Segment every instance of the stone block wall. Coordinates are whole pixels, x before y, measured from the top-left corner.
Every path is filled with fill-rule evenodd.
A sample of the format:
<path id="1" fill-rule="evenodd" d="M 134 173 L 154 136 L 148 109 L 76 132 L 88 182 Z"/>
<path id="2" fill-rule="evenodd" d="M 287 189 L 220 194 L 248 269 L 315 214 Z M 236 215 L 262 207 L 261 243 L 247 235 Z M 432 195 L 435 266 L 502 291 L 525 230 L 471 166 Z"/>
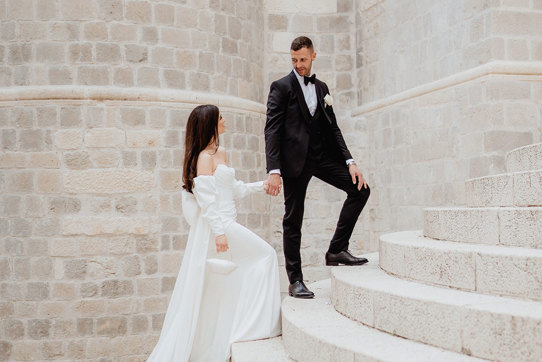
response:
<path id="1" fill-rule="evenodd" d="M 369 155 L 369 178 L 375 184 L 368 206 L 370 210 L 369 226 L 363 225 L 370 234 L 369 241 L 363 245 L 364 249 L 377 250 L 378 235 L 387 232 L 422 228 L 422 210 L 424 206 L 464 204 L 465 200 L 464 179 L 505 172 L 504 155 L 513 148 L 539 141 L 541 136 L 542 109 L 540 105 L 541 58 L 540 47 L 542 39 L 540 28 L 542 13 L 538 1 L 376 1 L 356 1 L 356 63 L 359 107 L 353 109 L 352 116 L 363 137 L 358 152 Z"/>
<path id="2" fill-rule="evenodd" d="M 369 179 L 374 180 L 375 186 L 371 195 L 369 222 L 362 225 L 370 235 L 370 243 L 363 245 L 365 249 L 378 250 L 378 236 L 387 231 L 420 228 L 423 224 L 423 207 L 440 205 L 465 205 L 465 179 L 505 172 L 505 153 L 517 147 L 540 141 L 542 137 L 542 108 L 539 101 L 542 87 L 542 76 L 526 76 L 521 79 L 506 75 L 487 75 L 469 81 L 365 112 L 356 119 L 366 125 L 368 154 L 370 159 Z"/>
<path id="3" fill-rule="evenodd" d="M 265 0 L 267 26 L 269 30 L 265 37 L 265 49 L 268 59 L 265 82 L 267 95 L 271 82 L 284 76 L 292 70 L 290 55 L 290 46 L 293 39 L 302 35 L 310 37 L 313 41 L 317 55 L 316 59 L 313 65 L 313 71 L 317 77 L 327 83 L 332 92 L 338 109 L 344 111 L 348 110 L 356 103 L 353 79 L 354 63 L 354 17 L 353 8 L 354 4 L 352 0 L 337 0 L 327 1 L 323 0 L 299 2 L 281 2 Z"/>
<path id="4" fill-rule="evenodd" d="M 188 230 L 181 214 L 181 174 L 184 155 L 184 130 L 188 114 L 197 104 L 210 103 L 220 106 L 229 131 L 221 140 L 227 148 L 230 164 L 236 168 L 239 180 L 256 181 L 265 177 L 263 130 L 265 109 L 260 103 L 263 97 L 263 1 L 195 0 L 21 0 L 0 0 L 0 251 L 0 360 L 39 360 L 54 359 L 77 360 L 145 360 L 156 341 L 184 251 Z M 260 194 L 240 202 L 238 220 L 269 240 L 269 197 Z"/>
<path id="5" fill-rule="evenodd" d="M 167 88 L 207 91 L 261 101 L 262 95 L 263 34 L 261 27 L 263 16 L 261 1 L 197 0 L 168 1 L 112 0 L 1 0 L 0 5 L 0 87 L 38 85 L 78 85 Z"/>
<path id="6" fill-rule="evenodd" d="M 542 39 L 534 34 L 542 33 L 542 5 L 537 1 L 520 0 L 516 1 L 484 0 L 394 1 L 380 0 L 364 1 L 356 0 L 356 15 L 357 35 L 358 105 L 365 104 L 478 66 L 494 60 L 535 61 L 542 61 Z"/>
<path id="7" fill-rule="evenodd" d="M 67 101 L 21 101 L 0 103 L 0 196 L 0 316 L 0 360 L 44 360 L 48 359 L 85 360 L 144 360 L 156 342 L 167 305 L 183 255 L 188 232 L 181 210 L 181 173 L 184 154 L 184 128 L 193 104 L 178 102 L 107 101 L 86 99 Z M 228 130 L 222 141 L 229 148 L 228 161 L 238 170 L 237 177 L 245 182 L 264 179 L 263 118 L 260 108 L 252 111 L 222 107 Z M 245 199 L 239 206 L 239 220 L 264 238 L 268 238 L 269 198 L 263 194 Z"/>
<path id="8" fill-rule="evenodd" d="M 291 71 L 289 48 L 291 40 L 300 34 L 312 37 L 316 48 L 315 74 L 329 85 L 338 121 L 350 149 L 372 188 L 372 195 L 353 234 L 351 249 L 376 250 L 378 236 L 383 232 L 421 228 L 424 206 L 464 203 L 464 179 L 504 171 L 504 154 L 512 148 L 542 140 L 542 91 L 540 17 L 542 4 L 537 0 L 414 1 L 362 0 L 240 0 L 0 0 L 0 360 L 145 360 L 157 338 L 186 242 L 187 227 L 181 216 L 180 193 L 185 121 L 195 104 L 217 103 L 226 119 L 228 130 L 222 141 L 240 180 L 253 181 L 265 178 L 264 140 L 265 106 L 270 83 Z M 308 279 L 316 280 L 345 195 L 316 179 L 308 189 L 301 254 Z M 241 201 L 238 220 L 272 243 L 282 261 L 282 231 L 283 199 L 261 195 Z"/>

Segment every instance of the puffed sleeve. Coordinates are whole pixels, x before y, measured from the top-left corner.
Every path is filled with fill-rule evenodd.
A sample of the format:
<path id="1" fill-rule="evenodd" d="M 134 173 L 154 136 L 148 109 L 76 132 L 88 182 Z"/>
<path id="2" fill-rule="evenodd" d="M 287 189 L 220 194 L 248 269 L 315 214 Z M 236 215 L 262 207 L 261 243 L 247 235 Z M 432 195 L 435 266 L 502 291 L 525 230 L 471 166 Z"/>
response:
<path id="1" fill-rule="evenodd" d="M 201 209 L 201 216 L 207 220 L 214 235 L 217 236 L 225 234 L 223 222 L 218 213 L 216 203 L 217 191 L 215 183 L 215 177 L 213 176 L 202 175 L 194 178 L 194 182 L 193 193 Z"/>
<path id="2" fill-rule="evenodd" d="M 236 198 L 242 198 L 252 193 L 261 192 L 265 191 L 264 190 L 263 186 L 264 182 L 265 181 L 260 181 L 252 183 L 245 183 L 241 181 L 237 180 L 236 179 L 233 188 L 233 197 Z"/>

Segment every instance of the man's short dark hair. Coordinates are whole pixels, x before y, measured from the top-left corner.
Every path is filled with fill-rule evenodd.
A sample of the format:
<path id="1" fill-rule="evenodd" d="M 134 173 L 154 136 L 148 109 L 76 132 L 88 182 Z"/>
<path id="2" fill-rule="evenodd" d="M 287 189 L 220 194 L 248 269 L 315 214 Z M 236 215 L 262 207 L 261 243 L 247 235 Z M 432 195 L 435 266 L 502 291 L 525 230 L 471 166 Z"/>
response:
<path id="1" fill-rule="evenodd" d="M 300 50 L 304 47 L 308 48 L 309 50 L 313 50 L 313 44 L 310 38 L 309 38 L 305 36 L 302 36 L 295 38 L 291 44 L 291 50 L 296 51 Z"/>

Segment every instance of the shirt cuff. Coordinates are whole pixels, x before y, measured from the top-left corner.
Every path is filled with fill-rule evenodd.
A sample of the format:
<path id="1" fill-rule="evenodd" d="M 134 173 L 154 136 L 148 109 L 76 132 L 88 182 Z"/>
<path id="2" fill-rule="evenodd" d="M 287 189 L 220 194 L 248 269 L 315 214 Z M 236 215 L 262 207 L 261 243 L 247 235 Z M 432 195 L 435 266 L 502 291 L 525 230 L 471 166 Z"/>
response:
<path id="1" fill-rule="evenodd" d="M 353 159 L 350 159 L 346 160 L 346 165 L 348 166 L 352 163 L 356 161 Z"/>
<path id="2" fill-rule="evenodd" d="M 269 172 L 270 176 L 272 174 L 277 174 L 281 175 L 280 169 L 272 169 L 274 170 L 270 170 Z"/>

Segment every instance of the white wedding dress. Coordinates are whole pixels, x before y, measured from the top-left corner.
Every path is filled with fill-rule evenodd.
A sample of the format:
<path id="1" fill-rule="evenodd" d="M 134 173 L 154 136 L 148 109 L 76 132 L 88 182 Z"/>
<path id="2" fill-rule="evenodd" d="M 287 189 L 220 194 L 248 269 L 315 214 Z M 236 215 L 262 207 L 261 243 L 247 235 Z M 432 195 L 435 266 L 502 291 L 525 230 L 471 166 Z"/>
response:
<path id="1" fill-rule="evenodd" d="M 168 307 L 159 340 L 147 361 L 156 362 L 183 362 L 187 361 L 222 362 L 230 359 L 230 347 L 233 342 L 275 337 L 281 333 L 280 318 L 280 294 L 277 255 L 274 249 L 260 237 L 236 222 L 236 210 L 234 199 L 243 197 L 250 193 L 263 191 L 263 182 L 245 184 L 235 179 L 235 169 L 220 163 L 213 175 L 194 177 L 193 195 L 183 190 L 183 213 L 191 227 L 183 260 Z M 238 266 L 232 273 L 225 275 L 210 272 L 206 267 L 206 258 L 216 256 L 215 235 L 226 234 L 231 254 L 227 253 Z"/>

